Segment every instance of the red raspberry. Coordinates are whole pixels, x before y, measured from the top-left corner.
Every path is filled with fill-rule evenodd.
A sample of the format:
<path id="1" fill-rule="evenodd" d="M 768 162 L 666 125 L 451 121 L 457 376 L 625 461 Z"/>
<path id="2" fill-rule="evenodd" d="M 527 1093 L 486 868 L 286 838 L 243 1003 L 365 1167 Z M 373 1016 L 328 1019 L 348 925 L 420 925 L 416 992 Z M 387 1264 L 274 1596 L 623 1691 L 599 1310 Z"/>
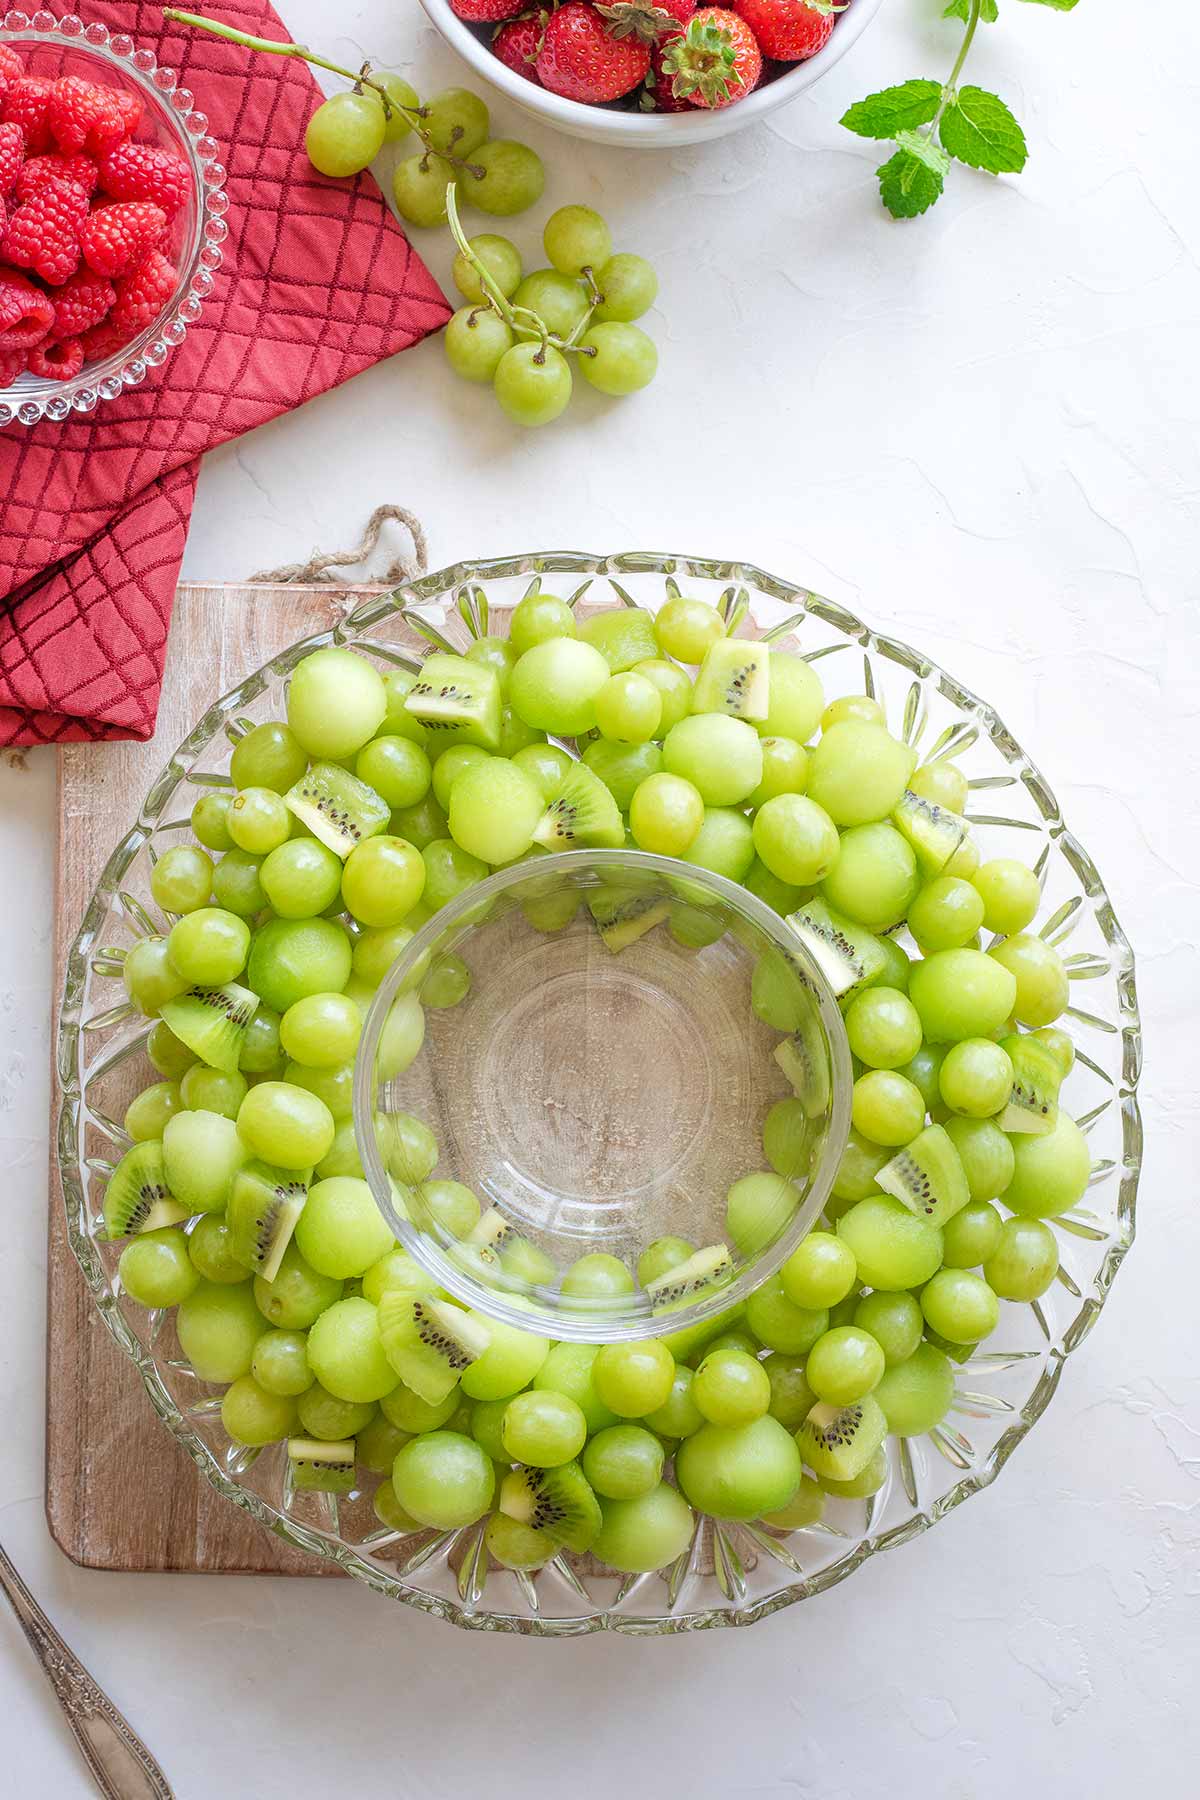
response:
<path id="1" fill-rule="evenodd" d="M 47 335 L 53 323 L 54 311 L 50 297 L 21 275 L 0 269 L 0 352 L 29 349 Z"/>
<path id="2" fill-rule="evenodd" d="M 544 10 L 525 13 L 499 26 L 492 38 L 492 51 L 504 65 L 537 85 L 541 84 L 535 65 L 547 15 Z"/>
<path id="3" fill-rule="evenodd" d="M 107 276 L 121 276 L 129 273 L 161 239 L 167 220 L 162 209 L 148 202 L 114 203 L 90 212 L 79 228 L 79 243 L 87 264 L 98 273 Z"/>
<path id="4" fill-rule="evenodd" d="M 29 353 L 28 367 L 30 372 L 40 377 L 65 381 L 77 376 L 84 365 L 84 346 L 81 338 L 73 338 L 55 342 L 44 342 Z"/>
<path id="5" fill-rule="evenodd" d="M 11 82 L 19 79 L 24 75 L 25 67 L 22 59 L 15 49 L 9 44 L 0 42 L 0 76 Z"/>
<path id="6" fill-rule="evenodd" d="M 116 300 L 116 290 L 110 281 L 84 266 L 53 296 L 54 321 L 50 336 L 54 341 L 80 336 L 100 322 L 110 311 Z"/>
<path id="7" fill-rule="evenodd" d="M 108 151 L 100 161 L 100 185 L 107 194 L 121 201 L 149 201 L 159 206 L 170 217 L 184 204 L 192 190 L 191 172 L 187 163 L 171 151 L 152 145 L 126 141 Z"/>
<path id="8" fill-rule="evenodd" d="M 51 153 L 32 158 L 23 165 L 17 178 L 15 191 L 18 202 L 29 199 L 51 179 L 68 180 L 80 187 L 89 196 L 95 192 L 99 178 L 99 172 L 95 163 L 87 155 L 75 154 L 68 156 Z M 0 126 L 0 133 L 8 128 Z"/>
<path id="9" fill-rule="evenodd" d="M 0 243 L 0 254 L 11 266 L 31 269 L 50 285 L 58 285 L 66 281 L 79 265 L 81 228 L 87 217 L 87 197 L 83 190 L 71 182 L 51 178 L 12 214 Z"/>
<path id="10" fill-rule="evenodd" d="M 0 123 L 0 196 L 11 193 L 20 173 L 24 151 L 24 137 L 20 126 L 14 123 Z"/>
<path id="11" fill-rule="evenodd" d="M 48 124 L 61 150 L 71 155 L 87 147 L 97 153 L 112 147 L 131 133 L 141 116 L 141 105 L 134 95 L 109 87 L 91 83 L 72 75 L 55 81 L 47 112 Z"/>
<path id="12" fill-rule="evenodd" d="M 26 155 L 38 154 L 53 147 L 47 120 L 47 112 L 54 85 L 49 79 L 23 75 L 12 83 L 0 106 L 0 120 L 20 125 L 24 135 Z"/>
<path id="13" fill-rule="evenodd" d="M 25 369 L 27 364 L 27 351 L 20 349 L 14 350 L 0 350 L 0 389 L 6 388 L 12 384 Z"/>
<path id="14" fill-rule="evenodd" d="M 451 10 L 460 18 L 471 23 L 490 23 L 511 18 L 522 10 L 525 0 L 450 0 Z"/>
<path id="15" fill-rule="evenodd" d="M 126 279 L 117 284 L 117 299 L 111 312 L 97 329 L 101 332 L 108 328 L 118 344 L 128 343 L 154 321 L 174 292 L 178 281 L 177 270 L 161 252 L 152 249 L 138 269 Z"/>

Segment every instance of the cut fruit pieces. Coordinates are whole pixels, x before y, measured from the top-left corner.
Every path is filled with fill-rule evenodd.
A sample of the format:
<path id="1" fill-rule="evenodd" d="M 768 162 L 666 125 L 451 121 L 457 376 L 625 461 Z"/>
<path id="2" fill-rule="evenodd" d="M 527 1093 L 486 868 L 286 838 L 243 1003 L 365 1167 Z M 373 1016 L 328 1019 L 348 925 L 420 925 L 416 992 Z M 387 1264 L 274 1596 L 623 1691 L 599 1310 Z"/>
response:
<path id="1" fill-rule="evenodd" d="M 126 1153 L 109 1179 L 104 1200 L 103 1216 L 107 1238 L 114 1239 L 175 1224 L 188 1216 L 187 1209 L 176 1200 L 167 1186 L 162 1146 L 156 1139 L 136 1144 Z"/>
<path id="2" fill-rule="evenodd" d="M 692 705 L 693 713 L 719 713 L 750 722 L 766 721 L 770 708 L 769 647 L 741 639 L 721 638 L 709 648 L 696 680 Z"/>
<path id="3" fill-rule="evenodd" d="M 598 932 L 607 949 L 615 955 L 642 937 L 669 916 L 670 904 L 652 894 L 627 892 L 620 897 L 612 899 L 602 910 L 600 916 L 593 910 Z"/>
<path id="4" fill-rule="evenodd" d="M 176 1037 L 207 1065 L 227 1073 L 236 1073 L 247 1029 L 259 1006 L 257 994 L 233 982 L 216 987 L 196 987 L 162 1004 L 160 1011 L 163 1021 Z"/>
<path id="5" fill-rule="evenodd" d="M 873 934 L 832 911 L 823 901 L 815 898 L 807 902 L 786 920 L 814 959 L 835 994 L 840 996 L 875 979 L 886 968 L 887 956 L 882 946 Z"/>
<path id="6" fill-rule="evenodd" d="M 939 1228 L 969 1202 L 970 1194 L 966 1175 L 956 1147 L 943 1127 L 935 1124 L 927 1127 L 880 1169 L 875 1178 L 878 1186 L 899 1200 L 914 1214 Z"/>
<path id="7" fill-rule="evenodd" d="M 437 652 L 427 657 L 403 704 L 406 712 L 423 724 L 432 737 L 434 749 L 444 748 L 447 741 L 474 743 L 493 752 L 499 749 L 502 718 L 502 702 L 498 678 L 493 668 L 458 656 Z M 454 739 L 447 740 L 444 734 L 454 731 Z"/>
<path id="8" fill-rule="evenodd" d="M 802 1018 L 796 1031 L 775 1047 L 774 1059 L 789 1082 L 807 1117 L 815 1120 L 824 1116 L 829 1106 L 832 1090 L 829 1049 L 815 1010 L 815 999 L 806 1001 L 808 1016 Z"/>
<path id="9" fill-rule="evenodd" d="M 959 815 L 906 789 L 899 803 L 891 814 L 892 822 L 913 847 L 923 872 L 928 875 L 940 873 L 966 838 L 968 830 L 967 822 Z"/>
<path id="10" fill-rule="evenodd" d="M 350 1492 L 354 1488 L 355 1472 L 355 1442 L 351 1440 L 337 1442 L 298 1438 L 288 1439 L 287 1450 L 293 1487 L 300 1490 L 326 1492 L 338 1494 Z"/>
<path id="11" fill-rule="evenodd" d="M 514 1230 L 497 1207 L 492 1206 L 487 1209 L 467 1235 L 465 1243 L 497 1257 L 503 1246 L 514 1237 Z"/>
<path id="12" fill-rule="evenodd" d="M 620 849 L 625 843 L 624 826 L 616 802 L 607 786 L 583 763 L 575 763 L 564 778 L 533 833 L 534 841 L 556 851 L 582 845 Z"/>
<path id="13" fill-rule="evenodd" d="M 647 1284 L 646 1291 L 648 1297 L 654 1304 L 665 1304 L 683 1299 L 715 1285 L 733 1273 L 733 1260 L 726 1245 L 718 1244 L 701 1249 L 666 1273 Z"/>
<path id="14" fill-rule="evenodd" d="M 231 1255 L 266 1281 L 274 1281 L 306 1200 L 312 1171 L 288 1171 L 257 1160 L 243 1167 L 234 1178 L 226 1210 Z"/>
<path id="15" fill-rule="evenodd" d="M 602 1522 L 600 1505 L 579 1464 L 572 1461 L 551 1469 L 519 1466 L 506 1476 L 501 1483 L 498 1505 L 501 1512 L 534 1530 L 543 1531 L 557 1543 L 577 1552 L 586 1551 L 594 1541 Z"/>
<path id="16" fill-rule="evenodd" d="M 1060 1064 L 1047 1047 L 1031 1035 L 1013 1035 L 1002 1040 L 1001 1046 L 1008 1055 L 1013 1067 L 1013 1083 L 1008 1102 L 996 1122 L 1003 1132 L 1047 1135 L 1053 1131 L 1058 1115 L 1058 1100 L 1062 1079 Z"/>
<path id="17" fill-rule="evenodd" d="M 820 1402 L 811 1409 L 795 1438 L 804 1462 L 817 1476 L 842 1481 L 852 1479 L 865 1469 L 883 1443 L 887 1433 L 887 1422 L 883 1412 L 871 1395 L 843 1408 Z"/>
<path id="18" fill-rule="evenodd" d="M 286 806 L 315 837 L 343 859 L 361 842 L 386 830 L 390 820 L 390 810 L 384 800 L 370 787 L 349 771 L 329 763 L 316 763 L 284 796 Z"/>
<path id="19" fill-rule="evenodd" d="M 655 636 L 653 616 L 644 608 L 623 606 L 607 607 L 582 621 L 578 629 L 578 638 L 596 649 L 607 660 L 611 673 L 620 673 L 632 668 L 639 662 L 657 658 L 660 654 Z"/>
<path id="20" fill-rule="evenodd" d="M 403 1382 L 432 1406 L 446 1399 L 463 1372 L 487 1350 L 492 1334 L 480 1318 L 451 1303 L 423 1297 L 416 1299 L 402 1290 L 385 1290 L 378 1303 L 379 1332 L 385 1353 Z"/>

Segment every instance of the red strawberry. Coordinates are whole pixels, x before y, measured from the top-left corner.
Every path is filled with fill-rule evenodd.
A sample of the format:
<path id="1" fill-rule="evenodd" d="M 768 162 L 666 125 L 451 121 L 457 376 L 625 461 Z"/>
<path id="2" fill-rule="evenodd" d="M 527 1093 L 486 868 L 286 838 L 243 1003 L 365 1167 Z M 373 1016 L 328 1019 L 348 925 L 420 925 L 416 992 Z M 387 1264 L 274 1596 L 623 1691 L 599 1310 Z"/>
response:
<path id="1" fill-rule="evenodd" d="M 543 10 L 523 14 L 499 26 L 492 37 L 492 49 L 497 58 L 506 66 L 537 85 L 541 85 L 535 64 L 547 15 Z"/>
<path id="2" fill-rule="evenodd" d="M 511 18 L 522 10 L 526 0 L 450 0 L 451 9 L 459 18 L 472 23 L 491 23 Z"/>
<path id="3" fill-rule="evenodd" d="M 148 202 L 109 204 L 92 211 L 81 224 L 78 241 L 87 265 L 102 276 L 122 276 L 134 269 L 160 240 L 167 222 L 163 209 Z"/>
<path id="4" fill-rule="evenodd" d="M 81 372 L 84 362 L 84 347 L 81 339 L 77 337 L 54 342 L 42 342 L 29 353 L 28 366 L 30 372 L 40 377 L 65 381 L 72 379 Z"/>
<path id="5" fill-rule="evenodd" d="M 750 26 L 736 13 L 721 7 L 704 7 L 694 13 L 685 32 L 669 43 L 663 57 L 663 71 L 670 76 L 674 96 L 702 108 L 720 109 L 740 99 L 755 87 L 762 72 L 762 53 Z"/>
<path id="6" fill-rule="evenodd" d="M 159 206 L 170 217 L 182 206 L 191 193 L 192 179 L 188 164 L 179 156 L 164 148 L 127 140 L 110 149 L 100 160 L 100 186 L 113 198 L 124 201 L 149 201 Z"/>
<path id="7" fill-rule="evenodd" d="M 0 123 L 0 196 L 12 192 L 20 172 L 24 153 L 24 137 L 20 126 L 15 123 Z"/>
<path id="8" fill-rule="evenodd" d="M 677 33 L 695 11 L 697 0 L 594 0 L 597 9 L 611 29 L 619 35 L 634 35 L 646 43 L 653 44 Z"/>
<path id="9" fill-rule="evenodd" d="M 21 169 L 16 182 L 15 192 L 19 202 L 29 199 L 51 179 L 67 180 L 82 188 L 89 197 L 95 192 L 99 177 L 97 165 L 84 154 L 63 155 L 50 153 L 29 159 Z M 0 126 L 0 133 L 8 128 Z"/>
<path id="10" fill-rule="evenodd" d="M 0 42 L 0 76 L 11 82 L 21 78 L 25 71 L 25 66 L 19 54 L 10 44 Z"/>
<path id="11" fill-rule="evenodd" d="M 780 61 L 804 60 L 814 55 L 825 45 L 844 6 L 834 4 L 834 0 L 734 0 L 737 10 L 752 30 L 764 55 Z"/>
<path id="12" fill-rule="evenodd" d="M 0 244 L 0 254 L 11 266 L 31 269 L 50 285 L 58 285 L 66 281 L 79 266 L 81 229 L 87 218 L 88 195 L 74 183 L 52 178 L 12 213 Z"/>
<path id="13" fill-rule="evenodd" d="M 84 266 L 53 295 L 54 319 L 50 337 L 55 340 L 77 337 L 88 331 L 109 313 L 117 298 L 116 290 L 110 281 Z"/>
<path id="14" fill-rule="evenodd" d="M 50 149 L 52 142 L 46 116 L 54 85 L 50 79 L 22 75 L 12 83 L 0 104 L 0 120 L 18 124 L 23 130 L 26 154 L 31 155 Z"/>
<path id="15" fill-rule="evenodd" d="M 138 269 L 126 279 L 117 284 L 117 299 L 110 314 L 94 329 L 98 332 L 110 331 L 118 344 L 126 344 L 154 322 L 174 292 L 178 279 L 177 269 L 158 250 L 152 250 Z"/>
<path id="16" fill-rule="evenodd" d="M 596 105 L 624 96 L 644 80 L 650 66 L 650 47 L 635 35 L 619 35 L 609 28 L 598 9 L 579 0 L 568 0 L 548 19 L 536 65 L 542 85 L 560 96 Z"/>
<path id="17" fill-rule="evenodd" d="M 22 349 L 6 350 L 0 349 L 0 389 L 9 387 L 26 368 L 28 353 Z"/>
<path id="18" fill-rule="evenodd" d="M 0 352 L 27 350 L 47 335 L 53 323 L 54 311 L 50 297 L 21 275 L 0 269 Z"/>
<path id="19" fill-rule="evenodd" d="M 115 145 L 131 133 L 141 116 L 141 104 L 134 94 L 69 76 L 55 81 L 47 112 L 48 124 L 60 148 L 69 155 L 86 147 L 98 153 Z"/>
<path id="20" fill-rule="evenodd" d="M 686 98 L 677 98 L 673 91 L 671 74 L 663 70 L 663 58 L 672 39 L 667 39 L 653 46 L 651 54 L 651 69 L 646 82 L 649 110 L 673 113 L 692 111 L 690 103 Z"/>

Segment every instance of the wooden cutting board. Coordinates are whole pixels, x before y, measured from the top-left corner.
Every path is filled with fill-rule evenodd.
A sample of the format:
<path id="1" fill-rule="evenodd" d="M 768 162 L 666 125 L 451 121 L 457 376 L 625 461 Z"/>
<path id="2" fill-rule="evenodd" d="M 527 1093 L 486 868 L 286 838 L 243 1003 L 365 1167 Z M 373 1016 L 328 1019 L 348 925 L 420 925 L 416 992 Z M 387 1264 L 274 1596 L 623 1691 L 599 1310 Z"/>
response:
<path id="1" fill-rule="evenodd" d="M 80 1566 L 111 1570 L 340 1575 L 335 1566 L 291 1549 L 211 1489 L 150 1405 L 137 1370 L 112 1339 L 93 1303 L 67 1243 L 52 1124 L 49 1211 L 46 1444 L 46 1512 L 51 1535 L 68 1557 Z M 372 588 L 197 585 L 181 586 L 175 607 L 156 735 L 151 742 L 72 745 L 59 750 L 59 769 L 54 991 L 55 1029 L 67 955 L 87 903 L 112 848 L 134 821 L 151 782 L 213 699 L 299 638 L 328 628 Z M 52 1121 L 56 1118 L 59 1098 L 56 1081 L 52 1093 Z"/>

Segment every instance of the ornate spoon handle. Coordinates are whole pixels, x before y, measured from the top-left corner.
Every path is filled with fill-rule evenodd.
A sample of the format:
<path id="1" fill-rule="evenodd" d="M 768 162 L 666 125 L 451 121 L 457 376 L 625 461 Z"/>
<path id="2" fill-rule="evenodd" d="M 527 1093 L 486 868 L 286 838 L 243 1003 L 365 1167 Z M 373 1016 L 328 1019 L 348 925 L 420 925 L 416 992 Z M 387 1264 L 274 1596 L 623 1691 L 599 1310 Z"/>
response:
<path id="1" fill-rule="evenodd" d="M 117 1708 L 100 1689 L 51 1624 L 0 1545 L 0 1584 L 41 1664 L 101 1793 L 109 1800 L 174 1800 L 173 1792 L 159 1766 Z"/>

